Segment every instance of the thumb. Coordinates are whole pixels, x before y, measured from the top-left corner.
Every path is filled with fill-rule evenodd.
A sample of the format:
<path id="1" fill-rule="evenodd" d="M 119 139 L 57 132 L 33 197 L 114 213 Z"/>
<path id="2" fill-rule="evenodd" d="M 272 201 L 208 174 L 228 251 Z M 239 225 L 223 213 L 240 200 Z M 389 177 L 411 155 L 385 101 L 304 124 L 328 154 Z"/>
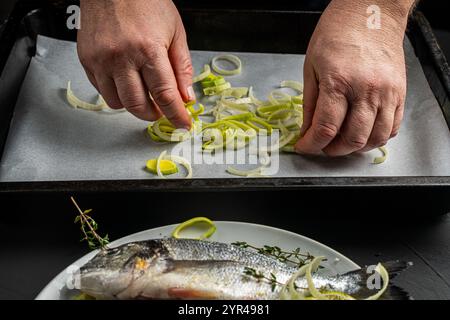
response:
<path id="1" fill-rule="evenodd" d="M 186 34 L 183 26 L 181 25 L 178 29 L 175 35 L 171 45 L 168 52 L 169 57 L 176 79 L 179 91 L 184 102 L 192 101 L 196 99 L 194 91 L 192 86 L 193 70 L 190 53 L 188 47 Z"/>

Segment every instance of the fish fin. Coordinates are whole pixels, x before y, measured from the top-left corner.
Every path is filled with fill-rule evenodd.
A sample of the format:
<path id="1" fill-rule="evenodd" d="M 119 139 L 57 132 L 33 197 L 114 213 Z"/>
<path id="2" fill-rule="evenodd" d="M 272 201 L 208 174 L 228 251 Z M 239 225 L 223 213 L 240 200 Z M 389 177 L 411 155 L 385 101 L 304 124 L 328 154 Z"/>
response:
<path id="1" fill-rule="evenodd" d="M 376 292 L 375 289 L 369 289 L 367 285 L 367 281 L 368 281 L 373 272 L 367 272 L 368 267 L 364 267 L 364 268 L 346 273 L 339 277 L 354 276 L 358 276 L 359 281 L 360 289 L 354 294 L 355 298 L 362 299 L 372 295 Z M 380 300 L 411 300 L 413 299 L 406 291 L 401 288 L 390 283 L 387 288 L 383 295 L 381 296 Z M 396 260 L 392 261 L 380 262 L 389 274 L 389 279 L 391 280 L 404 270 L 412 266 L 412 262 L 408 262 Z"/>
<path id="2" fill-rule="evenodd" d="M 217 297 L 213 292 L 201 290 L 192 289 L 180 288 L 169 288 L 168 290 L 168 294 L 170 298 L 177 299 L 187 300 L 198 299 L 217 299 Z"/>

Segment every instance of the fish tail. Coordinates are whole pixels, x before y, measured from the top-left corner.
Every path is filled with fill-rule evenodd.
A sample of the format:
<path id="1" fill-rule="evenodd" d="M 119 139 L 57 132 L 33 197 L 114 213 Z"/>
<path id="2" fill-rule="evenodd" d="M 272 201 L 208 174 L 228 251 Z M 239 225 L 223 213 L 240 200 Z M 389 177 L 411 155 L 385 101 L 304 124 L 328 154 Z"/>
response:
<path id="1" fill-rule="evenodd" d="M 403 271 L 413 265 L 413 263 L 412 262 L 408 262 L 397 260 L 392 260 L 394 261 L 389 261 L 383 262 L 381 263 L 388 273 L 389 274 L 389 278 L 392 279 L 394 278 Z"/>
<path id="2" fill-rule="evenodd" d="M 395 278 L 399 274 L 406 269 L 412 266 L 412 262 L 408 262 L 396 260 L 394 261 L 390 261 L 382 262 L 381 265 L 385 268 L 389 275 L 389 284 L 386 290 L 380 298 L 382 300 L 412 300 L 413 298 L 403 289 L 397 286 L 392 284 L 391 280 Z M 366 267 L 359 270 L 348 272 L 342 276 L 353 276 L 357 275 L 359 279 L 359 284 L 360 288 L 356 294 L 358 298 L 362 298 L 367 297 L 373 295 L 376 291 L 376 289 L 370 289 L 368 285 L 371 281 L 371 277 L 373 274 L 373 272 L 369 272 L 368 267 Z"/>

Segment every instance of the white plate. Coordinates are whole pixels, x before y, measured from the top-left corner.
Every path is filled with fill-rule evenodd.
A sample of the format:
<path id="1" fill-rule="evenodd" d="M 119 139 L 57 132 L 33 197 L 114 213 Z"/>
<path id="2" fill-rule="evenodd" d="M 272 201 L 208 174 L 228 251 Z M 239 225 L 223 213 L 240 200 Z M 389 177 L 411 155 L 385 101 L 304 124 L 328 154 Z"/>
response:
<path id="1" fill-rule="evenodd" d="M 316 256 L 325 256 L 328 260 L 322 264 L 325 268 L 320 270 L 325 273 L 332 274 L 342 274 L 360 268 L 357 264 L 338 252 L 318 242 L 303 236 L 287 231 L 271 227 L 261 225 L 238 222 L 231 222 L 221 221 L 215 223 L 217 227 L 217 231 L 211 238 L 212 241 L 227 243 L 239 241 L 244 241 L 250 244 L 260 247 L 264 245 L 277 246 L 283 249 L 292 250 L 299 247 L 302 252 L 309 252 Z M 69 279 L 74 270 L 83 265 L 93 257 L 97 252 L 97 250 L 86 255 L 64 270 L 47 285 L 36 298 L 38 300 L 63 300 L 72 299 L 79 291 L 68 289 L 66 283 L 70 283 Z M 168 237 L 177 225 L 170 225 L 141 232 L 127 236 L 111 243 L 110 247 L 115 247 L 129 242 Z M 186 232 L 183 236 L 192 236 Z"/>

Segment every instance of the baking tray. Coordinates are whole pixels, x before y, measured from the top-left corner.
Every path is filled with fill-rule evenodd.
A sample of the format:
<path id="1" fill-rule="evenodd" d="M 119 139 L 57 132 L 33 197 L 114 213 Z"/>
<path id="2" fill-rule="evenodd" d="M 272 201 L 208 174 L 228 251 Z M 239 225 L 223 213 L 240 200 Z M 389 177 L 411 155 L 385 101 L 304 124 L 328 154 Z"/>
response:
<path id="1" fill-rule="evenodd" d="M 190 48 L 194 50 L 204 50 L 285 53 L 304 54 L 310 37 L 320 16 L 320 12 L 220 9 L 181 8 L 182 17 L 190 37 Z M 292 178 L 236 179 L 151 180 L 70 181 L 50 182 L 20 182 L 0 183 L 0 193 L 57 191 L 61 192 L 90 191 L 179 191 L 226 190 L 297 189 L 364 188 L 374 190 L 387 187 L 408 190 L 432 189 L 437 198 L 440 194 L 449 197 L 450 178 L 446 176 L 406 176 L 402 177 L 314 177 Z M 15 9 L 1 35 L 0 67 L 3 71 L 1 81 L 0 94 L 2 98 L 0 113 L 0 146 L 3 150 L 17 96 L 30 60 L 35 52 L 35 41 L 38 34 L 65 40 L 75 40 L 75 33 L 65 29 L 67 1 L 61 1 L 51 4 L 46 1 L 20 1 Z M 411 20 L 408 35 L 420 60 L 431 87 L 449 124 L 449 86 L 445 82 L 445 68 L 437 46 L 424 17 L 420 13 L 416 13 Z M 12 57 L 8 64 L 8 69 L 4 68 L 8 56 Z M 220 41 L 214 35 L 221 34 Z M 289 29 L 289 34 L 282 31 Z"/>

